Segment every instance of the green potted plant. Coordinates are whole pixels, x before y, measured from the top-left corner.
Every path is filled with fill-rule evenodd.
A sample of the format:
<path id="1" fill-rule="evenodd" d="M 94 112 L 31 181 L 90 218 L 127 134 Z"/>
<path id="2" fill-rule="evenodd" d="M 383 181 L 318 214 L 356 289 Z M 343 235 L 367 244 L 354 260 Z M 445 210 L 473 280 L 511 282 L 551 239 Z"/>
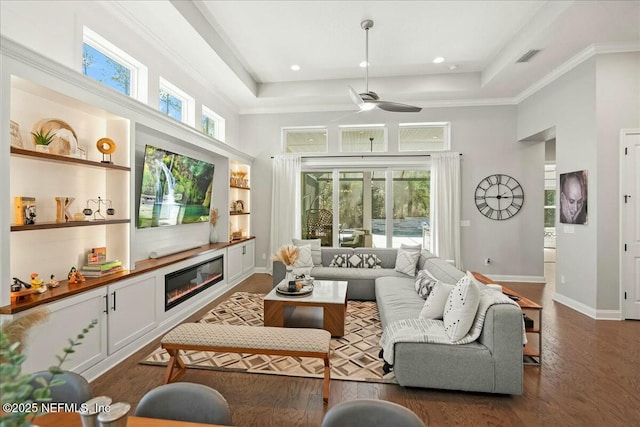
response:
<path id="1" fill-rule="evenodd" d="M 55 133 L 52 129 L 47 132 L 43 135 L 42 131 L 31 132 L 36 149 L 38 151 L 48 152 L 48 146 L 53 140 Z"/>
<path id="2" fill-rule="evenodd" d="M 61 368 L 67 357 L 75 352 L 74 347 L 80 345 L 86 334 L 98 323 L 94 320 L 77 335 L 75 339 L 69 339 L 69 345 L 63 348 L 63 355 L 56 355 L 58 363 L 48 369 L 51 374 L 50 381 L 40 377 L 36 380 L 40 386 L 34 389 L 30 384 L 33 375 L 22 373 L 22 365 L 26 358 L 22 353 L 21 343 L 25 341 L 29 329 L 36 324 L 42 322 L 48 318 L 48 310 L 38 310 L 30 314 L 3 324 L 0 330 L 0 403 L 2 403 L 2 410 L 0 414 L 0 427 L 20 427 L 31 426 L 34 418 L 38 415 L 38 411 L 33 411 L 37 404 L 51 401 L 51 388 L 63 384 L 64 380 L 55 377 L 63 372 Z"/>

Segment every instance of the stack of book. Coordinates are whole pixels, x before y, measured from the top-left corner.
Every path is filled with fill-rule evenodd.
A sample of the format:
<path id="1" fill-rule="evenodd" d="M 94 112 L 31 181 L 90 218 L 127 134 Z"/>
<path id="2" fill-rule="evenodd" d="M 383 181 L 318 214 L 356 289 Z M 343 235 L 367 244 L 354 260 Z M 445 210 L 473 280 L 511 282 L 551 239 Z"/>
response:
<path id="1" fill-rule="evenodd" d="M 81 269 L 81 273 L 87 278 L 100 277 L 122 271 L 122 262 L 118 260 L 111 260 L 98 263 L 92 263 L 84 265 Z"/>

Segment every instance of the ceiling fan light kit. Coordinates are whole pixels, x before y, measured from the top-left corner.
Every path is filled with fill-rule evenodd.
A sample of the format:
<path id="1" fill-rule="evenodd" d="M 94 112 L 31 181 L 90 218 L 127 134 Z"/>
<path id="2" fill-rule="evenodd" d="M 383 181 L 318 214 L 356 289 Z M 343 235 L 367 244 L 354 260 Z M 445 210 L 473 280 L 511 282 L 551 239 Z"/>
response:
<path id="1" fill-rule="evenodd" d="M 423 108 L 415 106 L 394 102 L 380 100 L 378 95 L 374 92 L 369 90 L 368 83 L 368 70 L 370 65 L 368 55 L 368 30 L 373 27 L 374 23 L 372 20 L 364 20 L 361 22 L 361 26 L 365 31 L 366 36 L 365 45 L 365 59 L 364 63 L 368 65 L 362 68 L 365 68 L 365 93 L 359 93 L 350 86 L 348 88 L 351 99 L 357 105 L 361 111 L 371 110 L 375 108 L 392 112 L 419 112 Z"/>

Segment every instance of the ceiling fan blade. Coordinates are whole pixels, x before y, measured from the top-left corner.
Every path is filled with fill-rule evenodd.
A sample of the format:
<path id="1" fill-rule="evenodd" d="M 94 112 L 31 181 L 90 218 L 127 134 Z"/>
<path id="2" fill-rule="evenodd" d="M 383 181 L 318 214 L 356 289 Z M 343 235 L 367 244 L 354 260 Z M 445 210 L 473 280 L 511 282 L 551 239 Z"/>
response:
<path id="1" fill-rule="evenodd" d="M 364 101 L 357 91 L 350 86 L 348 86 L 349 94 L 352 100 L 355 104 L 359 106 L 363 104 L 365 102 Z"/>
<path id="2" fill-rule="evenodd" d="M 386 111 L 395 112 L 420 112 L 423 108 L 415 106 L 399 103 L 387 101 L 367 101 L 374 104 L 379 108 Z"/>

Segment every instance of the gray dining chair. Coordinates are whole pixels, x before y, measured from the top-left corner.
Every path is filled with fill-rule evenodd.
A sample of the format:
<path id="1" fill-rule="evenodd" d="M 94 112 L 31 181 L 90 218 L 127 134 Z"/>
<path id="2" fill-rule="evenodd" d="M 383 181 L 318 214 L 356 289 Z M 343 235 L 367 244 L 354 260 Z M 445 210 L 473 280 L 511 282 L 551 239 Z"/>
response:
<path id="1" fill-rule="evenodd" d="M 69 371 L 63 371 L 62 373 L 56 374 L 54 378 L 64 380 L 63 384 L 56 385 L 50 388 L 51 392 L 51 402 L 70 403 L 79 405 L 91 399 L 92 395 L 89 383 L 84 377 L 76 373 Z M 35 400 L 33 396 L 33 391 L 42 388 L 42 385 L 38 382 L 37 378 L 43 378 L 49 383 L 52 378 L 52 374 L 48 371 L 40 371 L 32 374 L 32 378 L 29 383 L 33 389 L 31 399 Z"/>
<path id="2" fill-rule="evenodd" d="M 425 425 L 416 414 L 407 408 L 398 404 L 382 400 L 364 399 L 341 402 L 330 408 L 327 412 L 322 422 L 321 427 L 425 427 Z"/>
<path id="3" fill-rule="evenodd" d="M 225 398 L 215 389 L 199 384 L 183 382 L 177 382 L 163 385 L 152 389 L 143 396 L 136 408 L 135 415 L 143 417 L 210 424 L 232 425 L 230 408 Z"/>

